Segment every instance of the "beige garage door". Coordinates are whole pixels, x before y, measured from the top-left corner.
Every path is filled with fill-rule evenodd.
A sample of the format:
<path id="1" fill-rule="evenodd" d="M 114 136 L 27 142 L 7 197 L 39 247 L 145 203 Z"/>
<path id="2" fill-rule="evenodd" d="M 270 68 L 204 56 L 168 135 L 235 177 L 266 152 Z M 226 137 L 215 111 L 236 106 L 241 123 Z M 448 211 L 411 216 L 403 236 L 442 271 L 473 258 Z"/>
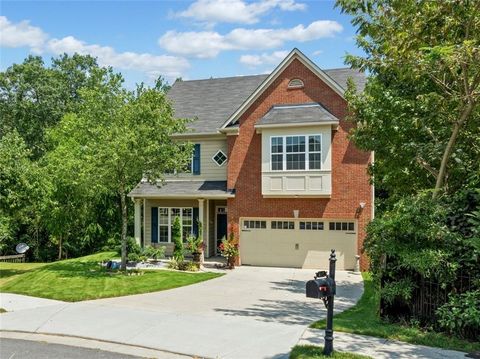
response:
<path id="1" fill-rule="evenodd" d="M 241 220 L 240 241 L 240 253 L 242 264 L 251 265 L 307 268 L 320 269 L 328 269 L 328 260 L 331 249 L 335 249 L 337 256 L 336 269 L 353 269 L 355 265 L 355 256 L 357 252 L 357 223 L 352 220 L 294 219 L 278 219 L 246 218 Z"/>

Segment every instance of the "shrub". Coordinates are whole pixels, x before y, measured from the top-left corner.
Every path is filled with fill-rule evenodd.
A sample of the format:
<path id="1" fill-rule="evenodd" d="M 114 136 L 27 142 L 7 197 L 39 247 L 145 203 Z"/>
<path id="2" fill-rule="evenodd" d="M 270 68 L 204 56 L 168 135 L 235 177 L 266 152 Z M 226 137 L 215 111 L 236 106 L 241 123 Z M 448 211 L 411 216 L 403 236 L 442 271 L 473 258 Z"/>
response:
<path id="1" fill-rule="evenodd" d="M 480 289 L 463 293 L 459 295 L 454 295 L 450 297 L 449 301 L 440 307 L 436 312 L 440 326 L 444 329 L 453 334 L 460 334 L 468 332 L 480 332 Z"/>
<path id="2" fill-rule="evenodd" d="M 166 247 L 164 246 L 158 247 L 149 246 L 145 247 L 143 251 L 143 255 L 149 258 L 156 260 L 161 259 L 165 257 L 165 251 Z"/>
<path id="3" fill-rule="evenodd" d="M 173 255 L 174 259 L 178 262 L 183 262 L 184 258 L 184 248 L 182 238 L 182 228 L 180 220 L 179 216 L 178 218 L 177 216 L 174 220 L 172 227 L 172 239 L 174 243 L 174 248 Z"/>
<path id="4" fill-rule="evenodd" d="M 131 262 L 136 262 L 140 261 L 140 255 L 136 253 L 132 252 L 130 253 L 128 253 L 127 258 L 128 261 Z"/>
<path id="5" fill-rule="evenodd" d="M 142 253 L 142 249 L 139 244 L 137 244 L 136 240 L 132 237 L 127 237 L 127 257 L 129 253 L 134 253 L 138 255 L 139 255 Z M 115 249 L 118 254 L 121 255 L 121 244 L 118 244 Z"/>
<path id="6" fill-rule="evenodd" d="M 194 262 L 186 261 L 178 261 L 174 259 L 172 259 L 168 264 L 168 268 L 173 269 L 184 271 L 191 271 L 195 272 L 199 270 L 199 264 Z"/>

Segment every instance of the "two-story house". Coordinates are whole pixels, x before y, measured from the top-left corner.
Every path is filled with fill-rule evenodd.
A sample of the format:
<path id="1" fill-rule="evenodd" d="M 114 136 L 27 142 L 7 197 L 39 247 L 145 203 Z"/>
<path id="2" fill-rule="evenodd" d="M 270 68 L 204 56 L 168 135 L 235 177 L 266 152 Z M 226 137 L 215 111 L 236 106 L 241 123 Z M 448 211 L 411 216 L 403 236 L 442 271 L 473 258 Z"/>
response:
<path id="1" fill-rule="evenodd" d="M 178 139 L 193 142 L 195 148 L 190 172 L 166 176 L 166 181 L 157 185 L 142 181 L 129 195 L 135 200 L 135 238 L 142 244 L 166 245 L 168 253 L 173 249 L 171 226 L 175 216 L 179 216 L 183 224 L 184 235 L 198 232 L 197 223 L 202 222 L 206 258 L 216 255 L 219 241 L 227 235 L 227 228 L 231 228 L 239 240 L 240 263 L 249 265 L 318 268 L 327 266 L 330 249 L 336 248 L 338 269 L 353 269 L 356 263 L 356 256 L 360 255 L 366 225 L 373 216 L 373 190 L 366 170 L 373 154 L 359 151 L 347 137 L 352 123 L 345 121 L 347 106 L 344 95 L 348 77 L 356 83 L 358 90 L 363 90 L 365 75 L 349 68 L 322 70 L 295 48 L 270 75 L 261 75 L 175 82 L 168 94 L 178 118 L 195 118 L 188 133 L 177 135 Z M 364 269 L 368 263 L 362 256 L 361 264 Z"/>

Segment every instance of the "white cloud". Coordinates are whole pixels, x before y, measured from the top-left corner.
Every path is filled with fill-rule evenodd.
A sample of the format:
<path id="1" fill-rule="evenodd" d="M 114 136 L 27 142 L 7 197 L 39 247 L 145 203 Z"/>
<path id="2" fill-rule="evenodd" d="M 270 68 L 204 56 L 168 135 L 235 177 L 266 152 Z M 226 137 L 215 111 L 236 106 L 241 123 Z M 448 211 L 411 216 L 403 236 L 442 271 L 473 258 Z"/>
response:
<path id="1" fill-rule="evenodd" d="M 98 58 L 99 64 L 103 66 L 111 66 L 117 69 L 124 70 L 137 70 L 143 72 L 151 79 L 156 77 L 161 74 L 169 80 L 184 75 L 184 71 L 190 67 L 188 60 L 182 57 L 167 55 L 155 55 L 147 53 L 125 52 L 118 53 L 113 47 L 92 44 L 88 44 L 72 36 L 68 36 L 61 39 L 49 39 L 48 35 L 39 28 L 30 25 L 28 21 L 22 21 L 18 23 L 12 23 L 5 16 L 0 16 L 0 47 L 20 47 L 24 46 L 29 47 L 32 52 L 39 53 L 51 53 L 57 55 L 65 53 L 69 54 L 78 53 L 84 55 L 90 55 Z"/>
<path id="2" fill-rule="evenodd" d="M 260 55 L 242 55 L 240 58 L 240 62 L 250 67 L 256 67 L 268 64 L 269 65 L 277 65 L 288 55 L 288 51 L 276 51 L 270 54 L 264 53 Z"/>
<path id="3" fill-rule="evenodd" d="M 323 50 L 316 50 L 318 51 L 314 51 L 313 54 L 314 56 L 318 56 L 322 54 L 323 54 Z"/>
<path id="4" fill-rule="evenodd" d="M 151 76 L 155 76 L 161 74 L 169 78 L 179 77 L 190 66 L 186 59 L 180 57 L 165 55 L 154 55 L 147 53 L 124 52 L 120 53 L 116 52 L 112 47 L 93 44 L 88 44 L 71 36 L 68 36 L 61 39 L 49 39 L 46 49 L 50 52 L 58 55 L 64 53 L 70 54 L 77 53 L 84 55 L 91 55 L 98 58 L 99 64 L 103 66 L 112 66 L 119 69 L 141 70 Z"/>
<path id="5" fill-rule="evenodd" d="M 305 42 L 315 40 L 326 37 L 331 37 L 343 30 L 342 26 L 337 21 L 323 20 L 318 20 L 305 27 L 301 24 L 289 29 L 251 29 L 237 28 L 224 35 L 214 31 L 184 32 L 169 31 L 159 38 L 158 42 L 160 46 L 169 52 L 185 56 L 189 56 L 201 58 L 211 58 L 217 56 L 221 51 L 228 50 L 257 50 L 277 48 L 289 41 Z"/>
<path id="6" fill-rule="evenodd" d="M 198 0 L 193 3 L 185 10 L 176 14 L 178 17 L 192 18 L 198 21 L 210 23 L 224 22 L 229 23 L 237 23 L 250 24 L 257 23 L 262 15 L 273 9 L 278 8 L 283 11 L 289 11 L 304 10 L 307 6 L 302 3 L 298 3 L 294 0 L 262 0 L 251 3 L 241 0 Z"/>
<path id="7" fill-rule="evenodd" d="M 48 36 L 48 35 L 39 28 L 30 25 L 28 21 L 22 21 L 15 24 L 11 22 L 4 16 L 0 16 L 0 46 L 12 48 L 21 47 L 29 47 L 36 52 L 38 52 L 44 44 Z"/>

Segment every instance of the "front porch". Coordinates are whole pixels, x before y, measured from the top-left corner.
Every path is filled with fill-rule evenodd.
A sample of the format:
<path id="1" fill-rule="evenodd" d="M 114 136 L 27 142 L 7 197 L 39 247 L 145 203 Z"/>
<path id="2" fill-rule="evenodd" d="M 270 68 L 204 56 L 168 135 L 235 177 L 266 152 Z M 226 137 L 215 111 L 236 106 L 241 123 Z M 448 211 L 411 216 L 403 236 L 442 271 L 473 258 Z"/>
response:
<path id="1" fill-rule="evenodd" d="M 189 234 L 199 235 L 199 224 L 201 224 L 205 258 L 210 258 L 217 255 L 217 247 L 222 238 L 227 236 L 227 198 L 235 196 L 226 190 L 226 183 L 222 181 L 177 181 L 164 183 L 161 187 L 146 183 L 141 183 L 130 194 L 135 203 L 135 221 L 134 225 L 135 240 L 142 246 L 166 246 L 166 256 L 172 255 L 174 247 L 171 230 L 173 221 L 176 216 L 180 218 L 182 225 L 184 242 Z"/>

